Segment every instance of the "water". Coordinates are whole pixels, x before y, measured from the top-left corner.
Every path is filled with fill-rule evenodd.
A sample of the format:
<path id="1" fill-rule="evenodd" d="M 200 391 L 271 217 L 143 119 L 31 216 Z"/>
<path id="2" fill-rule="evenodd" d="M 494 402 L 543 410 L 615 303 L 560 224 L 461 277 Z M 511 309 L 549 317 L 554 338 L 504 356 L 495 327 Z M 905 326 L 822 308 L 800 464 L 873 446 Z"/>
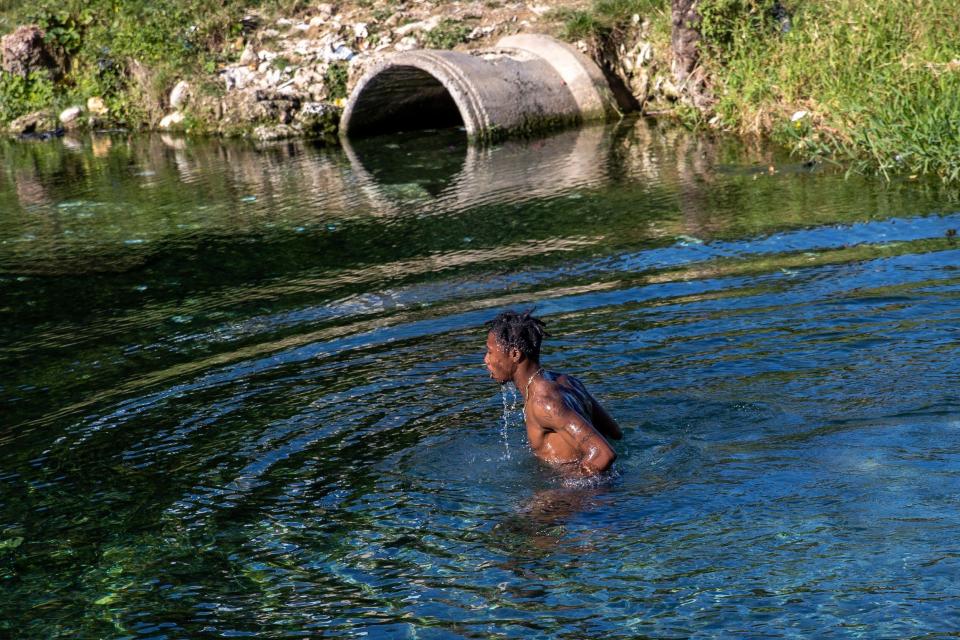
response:
<path id="1" fill-rule="evenodd" d="M 960 309 L 960 248 L 949 232 L 960 225 L 956 192 L 933 183 L 865 179 L 800 165 L 779 151 L 628 123 L 482 150 L 468 149 L 456 135 L 374 141 L 342 152 L 299 143 L 264 146 L 119 135 L 36 144 L 3 143 L 0 197 L 0 635 L 29 638 L 361 637 L 374 638 L 797 637 L 931 637 L 958 629 L 960 426 L 957 344 Z M 482 369 L 483 323 L 503 308 L 533 304 L 549 324 L 543 364 L 578 376 L 624 425 L 613 479 L 572 488 L 530 456 L 519 414 Z"/>

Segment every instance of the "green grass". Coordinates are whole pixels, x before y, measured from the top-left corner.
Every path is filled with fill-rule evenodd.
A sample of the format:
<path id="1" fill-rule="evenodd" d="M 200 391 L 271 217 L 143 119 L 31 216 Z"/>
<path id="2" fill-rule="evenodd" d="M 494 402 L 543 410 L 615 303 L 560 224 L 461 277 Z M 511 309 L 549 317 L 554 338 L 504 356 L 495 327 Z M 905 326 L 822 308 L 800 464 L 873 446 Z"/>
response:
<path id="1" fill-rule="evenodd" d="M 589 9 L 560 9 L 553 14 L 563 22 L 562 38 L 572 41 L 599 38 L 607 38 L 628 26 L 635 14 L 642 18 L 665 10 L 669 16 L 669 4 L 664 0 L 595 0 Z"/>
<path id="2" fill-rule="evenodd" d="M 459 20 L 448 19 L 444 19 L 435 27 L 426 34 L 424 40 L 425 47 L 436 49 L 451 49 L 460 43 L 465 42 L 472 29 Z"/>
<path id="3" fill-rule="evenodd" d="M 341 100 L 347 98 L 347 88 L 349 69 L 348 63 L 341 61 L 337 61 L 330 64 L 324 75 L 324 83 L 327 89 L 329 99 L 334 100 Z"/>
<path id="4" fill-rule="evenodd" d="M 709 38 L 705 63 L 715 83 L 716 113 L 723 127 L 744 133 L 768 133 L 803 156 L 841 161 L 856 170 L 914 174 L 938 174 L 948 181 L 960 181 L 960 5 L 934 0 L 888 0 L 880 4 L 863 0 L 798 0 L 791 5 L 793 29 L 782 35 L 768 13 L 771 2 L 744 0 L 710 0 L 704 3 L 704 35 Z M 809 114 L 793 122 L 790 116 L 803 110 Z"/>
<path id="5" fill-rule="evenodd" d="M 37 23 L 46 31 L 48 44 L 65 63 L 65 76 L 54 85 L 46 106 L 60 107 L 73 103 L 82 104 L 88 97 L 96 95 L 105 98 L 113 123 L 133 127 L 149 124 L 160 112 L 165 94 L 179 78 L 195 75 L 209 75 L 238 53 L 228 45 L 241 35 L 240 18 L 250 10 L 259 9 L 267 14 L 294 15 L 308 5 L 300 0 L 191 0 L 42 0 L 26 2 L 0 0 L 0 28 L 5 34 L 19 24 Z M 28 78 L 24 86 L 5 78 L 0 84 L 0 125 L 39 107 L 38 90 L 45 90 L 42 78 Z"/>

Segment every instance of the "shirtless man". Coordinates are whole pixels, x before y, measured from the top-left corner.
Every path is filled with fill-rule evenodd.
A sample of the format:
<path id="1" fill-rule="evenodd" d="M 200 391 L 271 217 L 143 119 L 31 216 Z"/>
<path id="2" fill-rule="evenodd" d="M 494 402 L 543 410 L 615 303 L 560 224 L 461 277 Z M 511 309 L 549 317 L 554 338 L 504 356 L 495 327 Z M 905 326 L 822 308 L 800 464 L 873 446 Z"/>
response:
<path id="1" fill-rule="evenodd" d="M 547 335 L 542 321 L 525 312 L 506 311 L 487 323 L 488 331 L 484 362 L 492 378 L 501 384 L 512 381 L 524 398 L 524 411 L 527 434 L 534 454 L 543 461 L 562 467 L 565 471 L 584 476 L 596 475 L 607 470 L 617 457 L 608 439 L 620 440 L 622 433 L 617 423 L 576 378 L 560 373 L 544 371 L 539 362 L 542 338 Z"/>

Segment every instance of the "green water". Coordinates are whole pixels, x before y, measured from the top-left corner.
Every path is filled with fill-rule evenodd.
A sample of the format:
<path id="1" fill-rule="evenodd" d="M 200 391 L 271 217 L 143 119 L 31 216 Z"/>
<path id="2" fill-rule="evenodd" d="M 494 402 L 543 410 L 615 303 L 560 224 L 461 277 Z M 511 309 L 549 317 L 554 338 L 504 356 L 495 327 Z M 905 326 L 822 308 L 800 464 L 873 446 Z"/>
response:
<path id="1" fill-rule="evenodd" d="M 797 164 L 781 151 L 633 122 L 480 149 L 467 147 L 457 131 L 380 138 L 340 151 L 300 142 L 266 146 L 119 134 L 35 144 L 0 142 L 0 634 L 26 638 L 370 637 L 374 638 L 605 637 L 935 637 L 957 630 L 956 494 L 960 487 L 960 400 L 956 351 L 960 305 L 957 194 L 934 183 L 885 182 Z M 549 324 L 544 366 L 578 375 L 625 427 L 612 479 L 574 487 L 531 458 L 512 391 L 492 385 L 482 366 L 483 322 L 504 308 L 533 305 Z"/>

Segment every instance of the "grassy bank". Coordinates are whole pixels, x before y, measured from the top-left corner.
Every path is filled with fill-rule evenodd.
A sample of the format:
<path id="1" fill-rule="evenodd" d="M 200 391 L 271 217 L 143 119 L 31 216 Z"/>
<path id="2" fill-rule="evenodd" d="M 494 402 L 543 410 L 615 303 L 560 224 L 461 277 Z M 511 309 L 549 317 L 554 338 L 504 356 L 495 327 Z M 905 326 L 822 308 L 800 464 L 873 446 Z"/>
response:
<path id="1" fill-rule="evenodd" d="M 20 24 L 37 24 L 45 31 L 47 44 L 60 64 L 58 80 L 46 72 L 33 73 L 26 78 L 0 74 L 0 122 L 7 122 L 30 111 L 45 107 L 62 108 L 72 104 L 83 104 L 89 96 L 102 96 L 109 109 L 111 124 L 138 127 L 155 121 L 162 112 L 165 94 L 178 77 L 213 73 L 226 58 L 236 55 L 234 44 L 242 35 L 244 13 L 263 4 L 266 10 L 296 10 L 296 3 L 282 1 L 259 3 L 242 0 L 156 0 L 147 3 L 134 0 L 40 0 L 36 2 L 10 2 L 0 6 L 0 31 L 7 33 Z"/>
<path id="2" fill-rule="evenodd" d="M 791 147 L 801 158 L 840 162 L 853 169 L 893 175 L 937 174 L 948 181 L 960 181 L 960 5 L 942 0 L 755 0 L 700 0 L 702 61 L 714 100 L 707 112 L 698 112 L 682 101 L 672 102 L 677 93 L 670 83 L 670 0 L 573 0 L 553 4 L 558 36 L 588 43 L 596 57 L 612 69 L 643 40 L 656 51 L 641 77 L 637 73 L 625 83 L 631 91 L 650 91 L 654 111 L 670 112 L 686 123 L 751 135 L 767 135 Z M 134 128 L 155 123 L 164 111 L 167 92 L 179 77 L 199 78 L 198 88 L 213 93 L 224 90 L 213 72 L 238 55 L 248 34 L 241 18 L 252 10 L 267 16 L 292 16 L 309 7 L 298 0 L 160 0 L 148 3 L 132 0 L 43 0 L 21 3 L 0 0 L 0 32 L 28 22 L 42 25 L 65 73 L 56 83 L 47 73 L 37 73 L 25 79 L 0 73 L 0 124 L 41 107 L 61 108 L 82 103 L 90 96 L 103 96 L 109 109 L 110 123 Z M 446 47 L 465 38 L 465 25 L 445 19 L 443 28 L 430 33 L 422 45 Z M 376 16 L 415 5 L 401 0 L 356 0 L 340 4 Z M 500 0 L 484 0 L 485 11 L 504 9 Z M 327 83 L 345 89 L 345 76 Z M 453 5 L 433 2 L 438 13 Z M 541 31 L 549 26 L 542 22 L 529 28 Z M 778 3 L 790 17 L 777 12 Z"/>
<path id="3" fill-rule="evenodd" d="M 933 0 L 887 0 L 881 3 L 864 0 L 795 0 L 784 4 L 791 14 L 789 28 L 774 17 L 770 0 L 709 0 L 702 5 L 705 64 L 712 79 L 716 100 L 714 125 L 739 132 L 769 134 L 805 157 L 838 160 L 857 170 L 876 170 L 886 175 L 935 173 L 950 181 L 960 181 L 960 4 Z"/>
<path id="4" fill-rule="evenodd" d="M 703 114 L 678 101 L 669 110 L 682 122 L 744 134 L 769 136 L 789 146 L 803 159 L 840 162 L 853 170 L 907 175 L 936 173 L 950 182 L 960 181 L 960 4 L 936 0 L 782 0 L 700 0 L 702 61 L 715 102 Z M 670 7 L 668 0 L 595 0 L 589 8 L 563 12 L 566 39 L 608 42 L 594 48 L 609 51 L 633 43 L 616 41 L 628 37 L 633 13 L 648 23 L 647 36 L 661 57 L 660 69 L 669 68 Z"/>

